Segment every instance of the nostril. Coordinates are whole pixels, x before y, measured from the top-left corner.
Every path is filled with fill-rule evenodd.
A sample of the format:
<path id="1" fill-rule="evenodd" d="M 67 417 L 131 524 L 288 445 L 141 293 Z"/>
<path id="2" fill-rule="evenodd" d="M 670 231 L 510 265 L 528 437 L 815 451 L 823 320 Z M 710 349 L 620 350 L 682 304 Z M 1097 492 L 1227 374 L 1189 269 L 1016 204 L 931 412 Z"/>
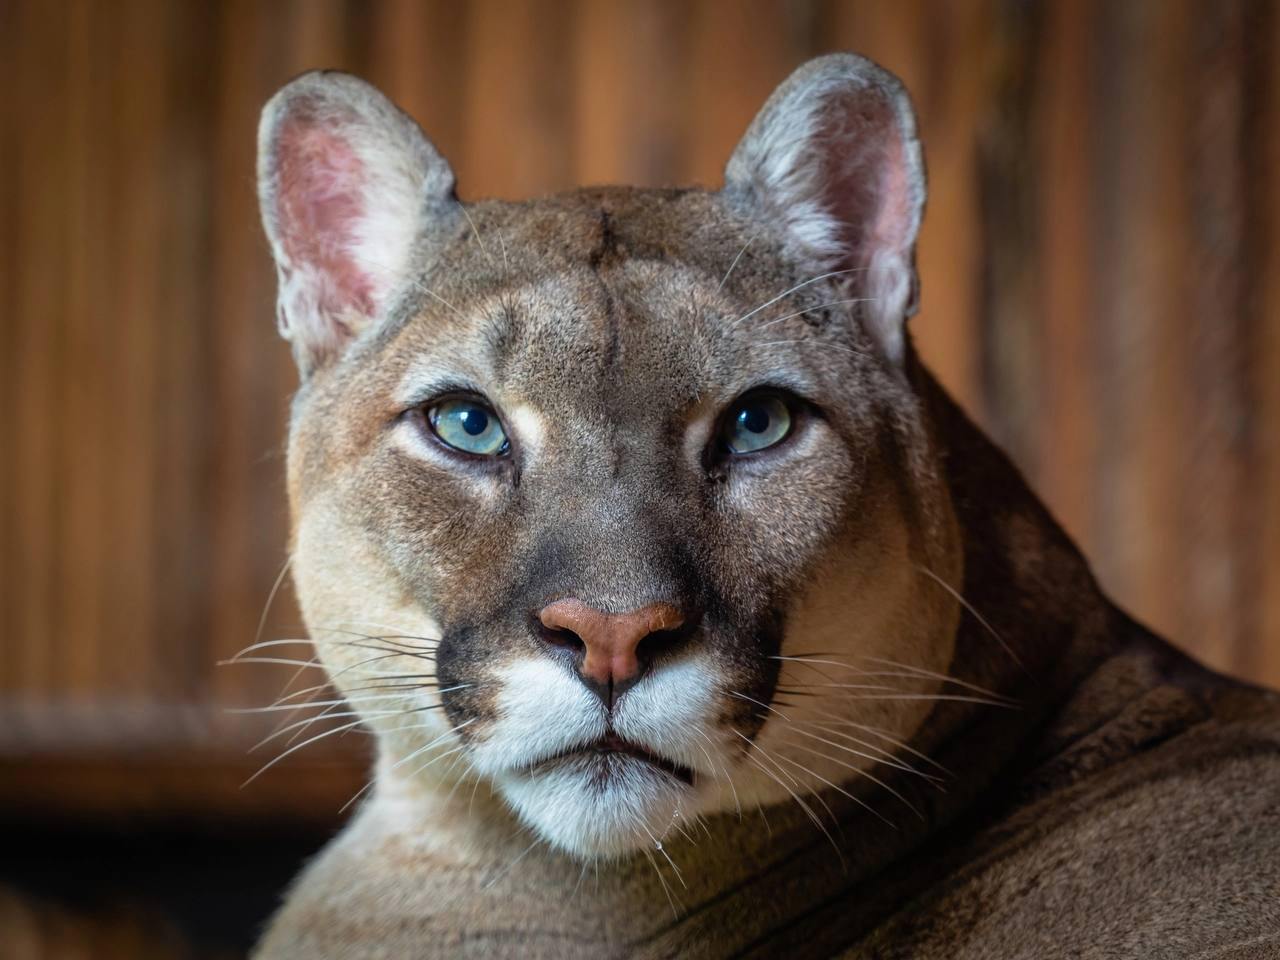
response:
<path id="1" fill-rule="evenodd" d="M 676 627 L 652 632 L 641 639 L 636 648 L 636 660 L 647 667 L 666 654 L 679 648 L 697 629 L 699 617 L 692 617 Z"/>
<path id="2" fill-rule="evenodd" d="M 535 614 L 532 618 L 532 626 L 535 633 L 548 645 L 569 650 L 579 654 L 585 650 L 585 643 L 578 634 L 567 628 L 547 625 Z"/>

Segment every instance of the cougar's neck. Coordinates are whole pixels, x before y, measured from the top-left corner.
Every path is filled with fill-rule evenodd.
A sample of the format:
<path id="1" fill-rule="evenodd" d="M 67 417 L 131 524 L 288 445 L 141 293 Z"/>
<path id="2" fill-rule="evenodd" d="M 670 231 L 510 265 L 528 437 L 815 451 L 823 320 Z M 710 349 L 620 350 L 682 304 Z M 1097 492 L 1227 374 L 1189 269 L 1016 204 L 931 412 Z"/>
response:
<path id="1" fill-rule="evenodd" d="M 1125 630 L 1125 618 L 1101 592 L 1083 556 L 1031 489 L 1007 456 L 974 424 L 925 368 L 916 366 L 917 389 L 929 410 L 953 507 L 961 532 L 964 571 L 963 592 L 965 610 L 958 632 L 953 672 L 1023 702 L 1030 709 L 1053 708 L 1112 647 L 1117 632 Z"/>

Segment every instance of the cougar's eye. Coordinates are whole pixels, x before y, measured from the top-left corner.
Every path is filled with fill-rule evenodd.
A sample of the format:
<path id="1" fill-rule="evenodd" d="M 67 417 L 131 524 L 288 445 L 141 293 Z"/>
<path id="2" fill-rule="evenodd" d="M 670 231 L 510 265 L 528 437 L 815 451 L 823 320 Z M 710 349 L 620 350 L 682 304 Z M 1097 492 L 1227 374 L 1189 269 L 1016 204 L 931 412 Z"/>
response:
<path id="1" fill-rule="evenodd" d="M 782 398 L 771 394 L 760 394 L 739 399 L 729 410 L 723 430 L 723 441 L 732 454 L 749 454 L 775 445 L 787 437 L 792 427 L 792 416 L 790 408 Z"/>
<path id="2" fill-rule="evenodd" d="M 495 412 L 484 404 L 476 400 L 460 399 L 442 400 L 427 409 L 427 420 L 433 433 L 446 445 L 463 452 L 479 456 L 498 456 L 508 449 L 507 437 Z"/>

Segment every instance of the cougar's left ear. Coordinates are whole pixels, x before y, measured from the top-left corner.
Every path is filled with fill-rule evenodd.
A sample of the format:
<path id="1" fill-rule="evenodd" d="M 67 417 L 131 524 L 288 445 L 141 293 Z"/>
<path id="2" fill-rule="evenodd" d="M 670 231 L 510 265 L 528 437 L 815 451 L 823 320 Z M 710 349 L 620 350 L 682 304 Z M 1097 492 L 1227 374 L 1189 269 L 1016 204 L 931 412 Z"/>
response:
<path id="1" fill-rule="evenodd" d="M 300 76 L 280 90 L 264 107 L 259 128 L 258 184 L 261 213 L 279 274 L 278 318 L 281 334 L 290 341 L 303 376 L 339 355 L 347 342 L 368 324 L 382 316 L 394 291 L 407 280 L 417 239 L 430 227 L 438 228 L 457 214 L 454 173 L 414 122 L 373 87 L 354 76 L 332 71 L 317 71 Z"/>
<path id="2" fill-rule="evenodd" d="M 791 252 L 818 271 L 849 271 L 841 277 L 853 296 L 867 298 L 859 312 L 888 359 L 902 362 L 905 338 L 904 321 L 917 310 L 917 292 L 914 250 L 926 196 L 924 169 L 912 105 L 900 81 L 870 61 L 852 54 L 833 54 L 813 60 L 799 68 L 773 94 L 749 128 L 727 165 L 725 195 L 754 217 L 779 226 Z"/>

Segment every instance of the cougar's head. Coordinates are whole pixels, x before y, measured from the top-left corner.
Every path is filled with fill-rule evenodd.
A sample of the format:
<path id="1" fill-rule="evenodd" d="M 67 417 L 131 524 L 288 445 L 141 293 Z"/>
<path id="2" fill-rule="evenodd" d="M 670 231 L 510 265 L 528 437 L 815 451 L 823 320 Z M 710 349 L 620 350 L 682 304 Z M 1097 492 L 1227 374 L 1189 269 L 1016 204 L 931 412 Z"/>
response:
<path id="1" fill-rule="evenodd" d="M 945 588 L 960 576 L 954 517 L 943 486 L 903 324 L 915 301 L 913 250 L 925 193 L 911 107 L 898 82 L 868 61 L 844 54 L 809 62 L 777 90 L 732 156 L 721 191 L 598 188 L 526 203 L 460 203 L 450 168 L 413 122 L 362 81 L 337 73 L 310 73 L 289 84 L 265 107 L 260 136 L 260 203 L 280 278 L 279 321 L 302 370 L 288 449 L 295 578 L 307 622 L 332 679 L 379 736 L 379 789 L 446 790 L 464 775 L 482 778 L 544 839 L 580 856 L 613 855 L 656 842 L 683 817 L 858 785 L 858 773 L 887 760 L 920 726 L 950 658 L 958 609 Z"/>

